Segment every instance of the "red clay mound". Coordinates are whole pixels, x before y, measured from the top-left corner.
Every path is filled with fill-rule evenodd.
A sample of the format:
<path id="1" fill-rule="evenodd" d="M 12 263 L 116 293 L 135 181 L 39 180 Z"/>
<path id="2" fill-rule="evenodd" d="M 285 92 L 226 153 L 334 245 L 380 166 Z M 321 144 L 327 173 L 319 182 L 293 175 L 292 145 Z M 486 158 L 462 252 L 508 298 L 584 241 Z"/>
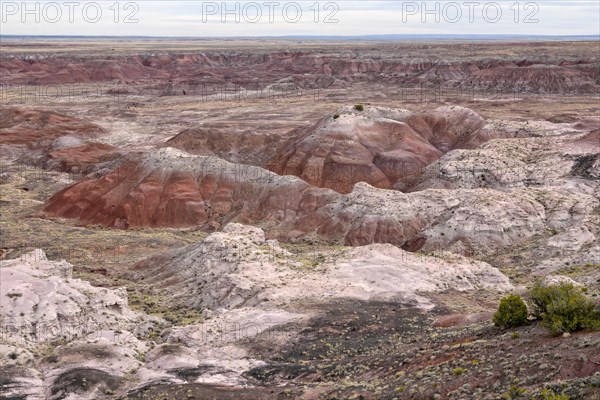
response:
<path id="1" fill-rule="evenodd" d="M 45 169 L 57 170 L 63 172 L 86 174 L 92 172 L 97 165 L 111 162 L 122 155 L 117 148 L 113 146 L 101 143 L 86 142 L 80 145 L 71 147 L 61 148 L 48 152 L 43 163 L 39 166 Z"/>
<path id="2" fill-rule="evenodd" d="M 376 187 L 403 189 L 414 182 L 424 167 L 440 158 L 445 153 L 458 147 L 472 147 L 472 143 L 479 143 L 477 134 L 484 124 L 483 119 L 471 110 L 459 107 L 442 107 L 430 113 L 413 113 L 409 111 L 369 107 L 362 111 L 348 108 L 323 120 L 300 135 L 291 139 L 269 164 L 269 169 L 281 175 L 296 175 L 314 186 L 330 188 L 342 193 L 349 193 L 357 182 L 364 181 Z"/>
<path id="3" fill-rule="evenodd" d="M 430 191 L 407 194 L 395 191 L 377 189 L 365 183 L 358 183 L 351 194 L 343 195 L 329 189 L 317 188 L 296 177 L 278 175 L 258 167 L 230 163 L 216 157 L 194 156 L 169 147 L 140 157 L 132 156 L 112 172 L 101 175 L 92 175 L 54 195 L 46 204 L 41 213 L 46 216 L 78 219 L 82 224 L 97 224 L 115 228 L 142 227 L 199 227 L 207 231 L 219 229 L 230 221 L 263 227 L 268 237 L 288 241 L 307 239 L 355 246 L 373 243 L 389 243 L 414 251 L 423 247 L 460 242 L 475 246 L 482 244 L 490 246 L 519 238 L 530 237 L 543 225 L 538 206 L 527 199 L 517 198 L 511 193 L 493 193 L 498 200 L 490 203 L 490 192 L 486 190 L 457 191 L 449 198 L 448 191 Z M 471 227 L 492 225 L 503 223 L 503 230 L 478 230 Z M 446 234 L 438 236 L 437 228 Z"/>
<path id="4" fill-rule="evenodd" d="M 90 176 L 54 195 L 46 204 L 42 212 L 46 216 L 78 219 L 83 225 L 96 224 L 121 229 L 144 227 L 185 227 L 198 226 L 207 231 L 217 230 L 230 221 L 258 225 L 266 230 L 268 236 L 288 241 L 312 237 L 349 245 L 361 245 L 375 242 L 390 243 L 402 246 L 413 242 L 426 223 L 420 218 L 408 213 L 399 219 L 383 211 L 380 215 L 367 215 L 366 210 L 372 208 L 362 206 L 357 209 L 356 199 L 346 198 L 332 190 L 315 188 L 298 178 L 289 176 L 283 177 L 258 167 L 235 164 L 213 157 L 193 156 L 171 148 L 164 148 L 139 159 L 132 157 L 112 172 L 98 178 Z M 356 198 L 365 198 L 365 193 L 357 193 Z"/>
<path id="5" fill-rule="evenodd" d="M 79 219 L 83 224 L 99 224 L 116 228 L 139 227 L 176 227 L 201 226 L 211 229 L 216 228 L 234 219 L 243 222 L 261 221 L 267 224 L 271 221 L 280 221 L 292 214 L 322 205 L 323 201 L 318 199 L 335 196 L 335 192 L 321 191 L 316 192 L 307 184 L 296 178 L 281 177 L 257 167 L 235 165 L 214 157 L 193 156 L 171 148 L 164 148 L 155 153 L 147 155 L 140 160 L 130 159 L 114 171 L 100 178 L 88 178 L 54 195 L 48 202 L 44 210 L 48 215 Z"/>
<path id="6" fill-rule="evenodd" d="M 595 151 L 600 152 L 600 128 L 590 132 L 578 140 L 574 141 L 575 144 L 589 148 L 590 151 Z"/>
<path id="7" fill-rule="evenodd" d="M 0 145 L 5 144 L 10 145 L 25 146 L 30 149 L 38 149 L 49 146 L 56 138 L 63 136 L 71 136 L 83 139 L 89 139 L 98 137 L 106 133 L 103 128 L 86 120 L 46 111 L 31 110 L 27 110 L 16 108 L 2 108 L 0 111 Z"/>
<path id="8" fill-rule="evenodd" d="M 272 124 L 268 126 L 241 130 L 231 126 L 226 126 L 219 124 L 210 124 L 184 130 L 166 142 L 163 147 L 172 147 L 194 155 L 213 156 L 232 162 L 262 166 L 266 165 L 276 150 L 282 146 L 288 133 L 288 128 L 282 130 Z"/>
<path id="9" fill-rule="evenodd" d="M 34 165 L 42 168 L 74 173 L 90 173 L 96 165 L 113 160 L 121 155 L 117 148 L 110 145 L 88 141 L 106 134 L 105 130 L 99 126 L 82 119 L 45 111 L 27 110 L 15 108 L 0 109 L 0 153 L 24 163 Z"/>

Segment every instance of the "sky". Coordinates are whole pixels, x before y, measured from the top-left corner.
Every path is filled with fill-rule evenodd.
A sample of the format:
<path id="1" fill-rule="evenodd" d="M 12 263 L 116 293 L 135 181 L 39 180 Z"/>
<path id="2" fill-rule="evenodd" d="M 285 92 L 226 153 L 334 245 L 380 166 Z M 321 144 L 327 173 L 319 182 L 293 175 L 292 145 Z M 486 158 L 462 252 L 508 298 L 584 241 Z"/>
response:
<path id="1" fill-rule="evenodd" d="M 32 1 L 12 1 L 0 0 L 0 35 L 175 36 L 207 37 L 272 36 L 349 36 L 403 34 L 444 34 L 473 35 L 477 34 L 572 35 L 600 35 L 600 0 L 489 1 L 396 1 L 353 0 L 319 1 L 315 0 L 301 1 L 270 0 L 244 1 L 153 0 L 137 1 L 98 0 Z"/>

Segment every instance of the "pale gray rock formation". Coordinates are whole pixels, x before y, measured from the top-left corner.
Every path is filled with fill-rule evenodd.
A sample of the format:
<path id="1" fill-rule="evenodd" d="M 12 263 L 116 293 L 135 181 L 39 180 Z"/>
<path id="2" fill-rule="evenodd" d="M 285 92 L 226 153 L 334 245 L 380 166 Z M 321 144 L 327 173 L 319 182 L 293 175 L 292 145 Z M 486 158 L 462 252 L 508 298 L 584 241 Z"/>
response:
<path id="1" fill-rule="evenodd" d="M 72 278 L 72 266 L 66 261 L 49 261 L 42 250 L 35 250 L 16 259 L 3 261 L 0 267 L 0 318 L 2 325 L 0 352 L 0 364 L 8 383 L 2 390 L 1 395 L 18 398 L 23 395 L 28 399 L 89 399 L 108 398 L 105 393 L 115 388 L 133 366 L 138 364 L 135 358 L 135 350 L 144 352 L 144 346 L 127 331 L 146 318 L 128 309 L 126 290 L 117 290 L 95 287 L 88 282 Z M 88 379 L 88 385 L 76 388 L 78 380 L 84 378 Z M 44 358 L 53 353 L 52 348 L 59 346 L 52 359 Z"/>
<path id="2" fill-rule="evenodd" d="M 390 244 L 375 244 L 362 247 L 328 250 L 310 255 L 299 256 L 282 249 L 277 241 L 265 239 L 265 233 L 259 228 L 229 223 L 222 231 L 213 233 L 201 242 L 144 261 L 135 267 L 135 278 L 154 287 L 158 285 L 174 302 L 204 309 L 206 320 L 200 323 L 172 329 L 166 343 L 147 354 L 147 362 L 140 374 L 162 379 L 176 379 L 172 371 L 178 368 L 189 369 L 203 367 L 197 382 L 243 385 L 247 383 L 240 375 L 251 368 L 261 365 L 261 361 L 250 358 L 240 341 L 271 334 L 270 329 L 286 323 L 305 320 L 316 313 L 307 307 L 296 308 L 295 304 L 317 304 L 341 299 L 384 300 L 395 301 L 426 309 L 434 307 L 427 295 L 451 290 L 472 291 L 483 289 L 503 292 L 514 289 L 507 277 L 488 264 L 445 252 L 432 256 L 410 253 Z M 268 337 L 273 343 L 286 341 L 286 337 Z"/>
<path id="3" fill-rule="evenodd" d="M 162 345 L 139 339 L 143 325 L 153 319 L 133 312 L 128 308 L 126 292 L 95 287 L 86 282 L 71 277 L 73 267 L 65 261 L 49 261 L 41 250 L 37 250 L 18 259 L 4 262 L 0 271 L 3 284 L 0 293 L 3 323 L 9 318 L 17 328 L 7 333 L 0 347 L 3 371 L 9 382 L 2 390 L 2 395 L 23 396 L 33 399 L 107 399 L 152 382 L 183 383 L 180 371 L 199 371 L 194 382 L 242 386 L 248 384 L 242 373 L 265 363 L 249 354 L 243 342 L 259 336 L 272 335 L 272 328 L 292 322 L 305 321 L 316 314 L 318 310 L 296 304 L 319 304 L 345 299 L 398 301 L 403 304 L 426 309 L 434 307 L 429 295 L 450 290 L 471 291 L 483 289 L 503 292 L 514 289 L 507 277 L 489 264 L 442 251 L 434 256 L 410 253 L 390 244 L 377 244 L 352 248 L 339 247 L 308 255 L 296 255 L 282 248 L 276 240 L 268 240 L 263 229 L 233 223 L 200 242 L 147 260 L 137 265 L 134 272 L 143 284 L 152 285 L 170 297 L 174 305 L 183 304 L 204 310 L 205 320 L 186 326 L 176 326 L 164 331 Z M 48 337 L 43 337 L 34 327 L 51 326 Z M 285 343 L 289 336 L 268 337 L 274 343 Z M 50 342 L 56 347 L 48 352 Z"/>
<path id="4" fill-rule="evenodd" d="M 484 263 L 475 261 L 450 253 L 440 253 L 441 258 L 407 252 L 393 245 L 376 244 L 343 250 L 336 254 L 315 254 L 314 260 L 306 261 L 281 248 L 276 241 L 266 241 L 262 229 L 236 224 L 228 224 L 222 232 L 213 233 L 201 242 L 142 262 L 136 266 L 137 277 L 154 286 L 159 285 L 179 302 L 203 309 L 230 309 L 240 307 L 264 307 L 268 305 L 284 306 L 295 299 L 314 297 L 317 301 L 332 297 L 364 299 L 394 297 L 413 298 L 418 304 L 422 299 L 417 292 L 437 292 L 450 289 L 459 290 L 473 290 L 481 288 L 500 290 L 507 290 L 512 288 L 507 278 L 496 269 Z M 428 302 L 424 301 L 420 305 L 428 307 Z"/>

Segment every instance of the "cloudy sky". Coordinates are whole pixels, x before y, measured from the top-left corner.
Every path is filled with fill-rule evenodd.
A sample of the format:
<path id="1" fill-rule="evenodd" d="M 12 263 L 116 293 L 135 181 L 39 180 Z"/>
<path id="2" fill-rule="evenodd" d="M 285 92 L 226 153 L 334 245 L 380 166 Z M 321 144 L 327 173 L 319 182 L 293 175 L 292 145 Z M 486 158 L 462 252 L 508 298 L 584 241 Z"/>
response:
<path id="1" fill-rule="evenodd" d="M 397 0 L 383 1 L 366 0 L 308 1 L 263 0 L 251 1 L 159 1 L 155 0 L 135 1 L 100 0 L 92 1 L 10 1 L 0 0 L 1 35 L 56 35 L 191 36 L 204 37 L 229 36 L 345 35 L 420 34 L 521 34 L 544 35 L 600 35 L 600 0 L 489 1 L 401 1 Z"/>

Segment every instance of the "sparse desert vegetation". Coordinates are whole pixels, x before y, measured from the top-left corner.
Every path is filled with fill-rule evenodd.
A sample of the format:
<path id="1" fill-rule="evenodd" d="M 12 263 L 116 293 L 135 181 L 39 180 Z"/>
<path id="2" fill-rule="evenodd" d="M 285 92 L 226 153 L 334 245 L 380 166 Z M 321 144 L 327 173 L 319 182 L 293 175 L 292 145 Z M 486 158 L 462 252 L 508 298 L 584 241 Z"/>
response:
<path id="1" fill-rule="evenodd" d="M 529 295 L 533 310 L 533 314 L 542 320 L 542 324 L 554 335 L 572 332 L 583 329 L 600 329 L 600 311 L 596 310 L 597 306 L 596 302 L 586 296 L 584 288 L 578 287 L 571 283 L 564 282 L 554 285 L 544 285 L 537 281 L 535 285 L 530 291 Z"/>

